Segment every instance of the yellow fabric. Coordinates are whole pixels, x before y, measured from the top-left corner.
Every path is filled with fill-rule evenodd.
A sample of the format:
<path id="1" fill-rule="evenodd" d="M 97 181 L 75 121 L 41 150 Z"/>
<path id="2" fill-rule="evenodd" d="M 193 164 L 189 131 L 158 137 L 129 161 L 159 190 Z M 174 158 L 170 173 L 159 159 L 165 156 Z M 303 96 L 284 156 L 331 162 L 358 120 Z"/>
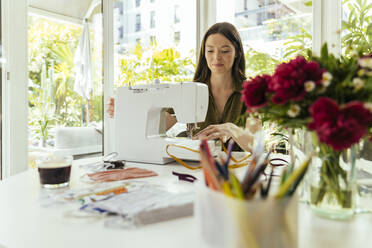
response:
<path id="1" fill-rule="evenodd" d="M 189 151 L 197 153 L 200 153 L 199 150 L 195 150 L 184 146 L 172 144 L 168 144 L 166 147 L 166 153 L 177 162 L 183 166 L 191 170 L 201 169 L 201 166 L 192 166 L 188 164 L 184 161 L 173 155 L 169 153 L 168 148 L 174 146 L 172 147 L 176 147 L 188 150 Z M 248 155 L 239 160 L 235 159 L 232 155 L 231 157 L 231 161 L 235 162 L 234 163 L 229 165 L 229 168 L 237 168 L 245 166 L 249 163 L 247 162 L 243 162 L 251 156 L 251 154 Z M 227 153 L 227 150 L 225 146 L 223 145 L 222 145 L 224 152 Z"/>

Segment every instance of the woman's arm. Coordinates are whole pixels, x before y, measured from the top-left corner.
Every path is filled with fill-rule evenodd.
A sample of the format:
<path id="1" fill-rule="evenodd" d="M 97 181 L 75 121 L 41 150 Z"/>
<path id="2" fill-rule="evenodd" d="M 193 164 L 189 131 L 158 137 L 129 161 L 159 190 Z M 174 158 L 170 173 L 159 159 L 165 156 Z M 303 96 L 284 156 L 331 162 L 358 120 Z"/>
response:
<path id="1" fill-rule="evenodd" d="M 106 110 L 108 117 L 113 118 L 114 116 L 114 106 L 115 102 L 114 98 L 110 97 L 108 102 L 106 106 Z"/>
<path id="2" fill-rule="evenodd" d="M 176 117 L 167 112 L 165 112 L 165 121 L 166 131 L 168 131 L 173 125 L 177 123 L 177 121 Z"/>

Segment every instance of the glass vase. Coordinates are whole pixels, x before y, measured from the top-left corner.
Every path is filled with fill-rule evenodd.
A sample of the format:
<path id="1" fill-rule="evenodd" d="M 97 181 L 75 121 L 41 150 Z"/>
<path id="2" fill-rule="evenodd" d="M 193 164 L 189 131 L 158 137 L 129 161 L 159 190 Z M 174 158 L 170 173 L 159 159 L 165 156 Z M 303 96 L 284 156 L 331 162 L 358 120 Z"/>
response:
<path id="1" fill-rule="evenodd" d="M 359 144 L 359 153 L 360 157 L 358 158 L 356 163 L 357 173 L 357 194 L 356 213 L 372 213 L 372 141 L 367 138 L 366 137 Z"/>
<path id="2" fill-rule="evenodd" d="M 312 151 L 313 157 L 307 174 L 308 201 L 313 212 L 317 215 L 332 219 L 350 219 L 354 214 L 357 191 L 356 176 L 356 160 L 358 156 L 358 150 L 356 145 L 342 151 L 336 151 L 329 146 L 319 142 L 315 133 L 308 133 L 306 139 L 307 143 L 306 152 L 308 155 Z"/>

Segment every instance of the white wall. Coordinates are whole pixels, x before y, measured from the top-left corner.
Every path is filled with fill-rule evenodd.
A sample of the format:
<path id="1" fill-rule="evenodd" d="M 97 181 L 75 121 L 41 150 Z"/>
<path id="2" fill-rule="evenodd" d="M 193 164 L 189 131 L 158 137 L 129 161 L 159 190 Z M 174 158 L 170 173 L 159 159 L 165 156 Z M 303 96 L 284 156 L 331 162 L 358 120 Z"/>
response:
<path id="1" fill-rule="evenodd" d="M 2 0 L 2 25 L 4 52 L 7 62 L 4 66 L 3 81 L 3 136 L 3 159 L 2 163 L 3 169 L 3 177 L 5 178 L 27 169 L 27 151 L 28 135 L 27 130 L 28 126 L 27 121 L 27 80 L 28 76 L 27 67 L 27 0 Z"/>

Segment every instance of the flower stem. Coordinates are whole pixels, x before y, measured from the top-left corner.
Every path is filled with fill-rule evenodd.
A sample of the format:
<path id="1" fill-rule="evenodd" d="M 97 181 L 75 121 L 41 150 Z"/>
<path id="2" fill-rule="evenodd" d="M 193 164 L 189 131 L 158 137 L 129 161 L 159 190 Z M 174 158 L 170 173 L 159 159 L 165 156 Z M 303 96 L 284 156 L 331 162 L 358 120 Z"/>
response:
<path id="1" fill-rule="evenodd" d="M 319 151 L 318 155 L 322 161 L 320 172 L 320 177 L 319 188 L 311 190 L 313 194 L 312 198 L 312 202 L 317 205 L 321 203 L 328 194 L 328 198 L 335 198 L 340 206 L 344 208 L 351 208 L 351 195 L 350 190 L 348 190 L 349 183 L 347 179 L 347 175 L 344 169 L 340 165 L 340 160 L 341 152 L 336 151 L 329 147 L 323 144 L 319 144 Z"/>

